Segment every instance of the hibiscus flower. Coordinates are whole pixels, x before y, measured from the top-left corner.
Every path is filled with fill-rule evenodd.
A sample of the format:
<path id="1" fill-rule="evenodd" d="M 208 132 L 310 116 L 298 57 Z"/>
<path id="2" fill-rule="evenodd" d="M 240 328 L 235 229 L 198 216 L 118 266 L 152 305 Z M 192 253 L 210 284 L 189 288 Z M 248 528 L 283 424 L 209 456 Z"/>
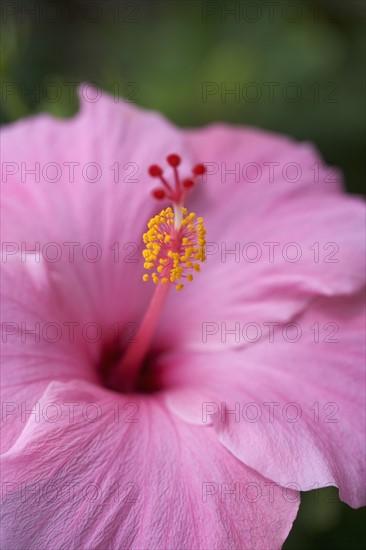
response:
<path id="1" fill-rule="evenodd" d="M 364 426 L 363 315 L 364 258 L 361 225 L 364 221 L 364 202 L 343 194 L 339 173 L 327 168 L 312 146 L 259 130 L 216 124 L 203 129 L 179 130 L 161 116 L 104 96 L 95 104 L 82 99 L 79 113 L 68 121 L 40 115 L 13 124 L 3 130 L 3 216 L 2 301 L 3 305 L 2 430 L 2 547 L 9 549 L 249 549 L 280 548 L 288 534 L 299 507 L 299 492 L 329 485 L 339 486 L 340 498 L 354 507 L 364 504 L 363 473 Z"/>

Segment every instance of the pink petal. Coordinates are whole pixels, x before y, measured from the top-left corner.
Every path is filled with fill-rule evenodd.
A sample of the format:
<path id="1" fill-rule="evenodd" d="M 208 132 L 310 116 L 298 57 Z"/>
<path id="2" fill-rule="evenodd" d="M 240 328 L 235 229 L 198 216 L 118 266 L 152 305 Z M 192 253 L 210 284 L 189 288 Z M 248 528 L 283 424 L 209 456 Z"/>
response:
<path id="1" fill-rule="evenodd" d="M 39 400 L 39 417 L 32 415 L 24 425 L 22 434 L 2 458 L 3 505 L 2 510 L 2 548 L 26 547 L 32 550 L 43 548 L 132 548 L 175 548 L 179 549 L 206 548 L 214 549 L 231 548 L 249 549 L 280 548 L 288 533 L 297 511 L 299 502 L 297 492 L 280 488 L 245 466 L 218 443 L 212 429 L 191 426 L 171 416 L 158 400 L 135 398 L 132 402 L 77 380 L 67 383 L 52 383 Z"/>
<path id="2" fill-rule="evenodd" d="M 290 485 L 302 491 L 334 484 L 339 486 L 341 499 L 355 508 L 365 504 L 364 480 L 365 416 L 364 330 L 365 318 L 362 295 L 351 298 L 320 299 L 305 313 L 291 322 L 298 326 L 284 325 L 275 327 L 272 344 L 268 334 L 263 332 L 260 342 L 248 346 L 244 352 L 227 352 L 223 343 L 221 353 L 193 353 L 169 358 L 179 364 L 171 374 L 170 383 L 174 389 L 167 397 L 169 407 L 187 421 L 198 423 L 213 424 L 220 440 L 233 454 L 265 476 L 284 486 Z"/>
<path id="3" fill-rule="evenodd" d="M 224 323 L 232 327 L 241 319 L 262 323 L 268 321 L 287 321 L 301 312 L 314 297 L 349 294 L 362 288 L 365 282 L 365 246 L 363 237 L 365 221 L 365 204 L 360 199 L 348 197 L 342 193 L 339 172 L 324 168 L 324 162 L 311 145 L 298 143 L 284 137 L 257 130 L 213 126 L 188 134 L 197 159 L 207 163 L 216 163 L 219 171 L 200 184 L 189 208 L 204 217 L 207 230 L 208 252 L 207 263 L 202 266 L 202 273 L 177 296 L 174 292 L 170 299 L 170 308 L 166 311 L 159 338 L 168 341 L 174 339 L 183 347 L 208 350 L 209 345 L 202 346 L 202 331 L 204 323 Z M 255 163 L 263 169 L 261 179 L 252 184 L 243 179 L 242 169 L 249 163 Z M 289 164 L 296 164 L 302 172 L 299 181 L 291 182 L 283 178 L 282 169 Z M 265 167 L 266 162 L 278 162 L 278 176 L 272 182 Z M 234 176 L 227 175 L 226 180 L 224 171 L 235 168 L 235 163 L 241 167 L 240 180 L 236 182 Z M 184 331 L 177 331 L 174 317 L 177 309 L 185 323 Z M 210 336 L 208 341 L 212 349 L 221 344 L 218 336 Z M 319 183 L 315 182 L 314 165 L 319 165 Z"/>
<path id="4" fill-rule="evenodd" d="M 164 161 L 167 154 L 174 151 L 189 159 L 184 136 L 160 115 L 142 110 L 104 94 L 96 103 L 81 102 L 80 112 L 70 120 L 61 120 L 44 114 L 26 119 L 5 128 L 2 135 L 3 191 L 3 240 L 21 251 L 22 242 L 26 250 L 34 250 L 39 242 L 42 257 L 48 263 L 70 320 L 89 321 L 112 324 L 118 321 L 122 324 L 138 320 L 153 289 L 140 281 L 143 271 L 142 236 L 148 221 L 162 206 L 149 196 L 154 184 L 147 172 L 150 164 Z M 40 178 L 27 172 L 35 168 L 37 162 L 39 166 Z M 7 258 L 11 258 L 14 248 L 9 244 Z"/>
<path id="5" fill-rule="evenodd" d="M 57 283 L 53 278 L 53 271 L 49 264 L 43 261 L 37 262 L 34 257 L 28 255 L 26 263 L 22 263 L 18 257 L 12 256 L 2 267 L 2 345 L 1 390 L 2 411 L 6 421 L 1 423 L 1 446 L 2 452 L 6 451 L 15 441 L 23 428 L 21 417 L 23 409 L 29 411 L 52 380 L 68 381 L 73 378 L 83 379 L 90 382 L 99 383 L 97 371 L 94 367 L 97 362 L 99 354 L 100 342 L 92 343 L 87 342 L 83 335 L 80 321 L 69 311 L 68 306 L 57 291 Z"/>

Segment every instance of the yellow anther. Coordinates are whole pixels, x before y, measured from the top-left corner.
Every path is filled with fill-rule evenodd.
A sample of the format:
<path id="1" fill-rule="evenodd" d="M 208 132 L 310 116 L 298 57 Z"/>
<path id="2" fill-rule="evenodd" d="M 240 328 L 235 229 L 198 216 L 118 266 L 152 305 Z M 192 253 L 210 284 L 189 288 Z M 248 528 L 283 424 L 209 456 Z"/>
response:
<path id="1" fill-rule="evenodd" d="M 206 244 L 205 237 L 206 232 L 201 217 L 196 218 L 195 213 L 188 213 L 184 207 L 181 228 L 177 231 L 174 226 L 174 214 L 172 208 L 167 208 L 151 219 L 148 224 L 148 230 L 143 236 L 145 248 L 142 254 L 145 260 L 144 267 L 149 270 L 155 269 L 150 278 L 156 284 L 162 284 L 175 283 L 184 277 L 189 281 L 193 280 L 192 271 L 199 272 L 201 262 L 206 261 L 205 248 Z M 183 290 L 184 284 L 179 282 L 175 286 L 178 291 Z M 147 281 L 150 277 L 145 273 L 142 280 Z"/>
<path id="2" fill-rule="evenodd" d="M 148 274 L 144 274 L 142 277 L 142 279 L 145 283 L 147 280 L 148 282 L 149 276 Z"/>

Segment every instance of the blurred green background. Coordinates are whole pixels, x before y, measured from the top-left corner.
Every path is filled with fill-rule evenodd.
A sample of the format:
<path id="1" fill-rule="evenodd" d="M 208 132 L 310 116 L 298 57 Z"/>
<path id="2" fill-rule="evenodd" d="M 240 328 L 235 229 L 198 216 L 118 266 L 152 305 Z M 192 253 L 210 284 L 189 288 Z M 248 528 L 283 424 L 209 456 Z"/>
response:
<path id="1" fill-rule="evenodd" d="M 340 166 L 344 172 L 347 189 L 353 193 L 363 193 L 365 177 L 365 2 L 361 1 L 282 1 L 278 0 L 248 1 L 155 0 L 141 1 L 3 1 L 1 5 L 1 124 L 7 124 L 35 112 L 49 112 L 61 117 L 71 116 L 78 108 L 74 91 L 79 81 L 94 83 L 115 95 L 162 112 L 180 126 L 199 126 L 215 121 L 252 125 L 288 134 L 298 139 L 314 141 L 328 164 Z M 304 493 L 299 515 L 284 548 L 288 550 L 299 549 L 357 550 L 366 547 L 364 510 L 353 510 L 340 502 L 335 488 Z"/>
<path id="2" fill-rule="evenodd" d="M 289 134 L 296 138 L 315 142 L 328 164 L 342 167 L 349 192 L 363 193 L 365 177 L 365 102 L 364 43 L 365 2 L 352 0 L 288 1 L 273 0 L 253 1 L 152 0 L 142 1 L 82 1 L 2 0 L 1 75 L 2 79 L 1 122 L 7 123 L 34 112 L 47 111 L 59 116 L 70 116 L 77 108 L 72 92 L 78 81 L 87 81 L 144 106 L 160 110 L 180 126 L 197 126 L 217 120 L 253 125 Z"/>

